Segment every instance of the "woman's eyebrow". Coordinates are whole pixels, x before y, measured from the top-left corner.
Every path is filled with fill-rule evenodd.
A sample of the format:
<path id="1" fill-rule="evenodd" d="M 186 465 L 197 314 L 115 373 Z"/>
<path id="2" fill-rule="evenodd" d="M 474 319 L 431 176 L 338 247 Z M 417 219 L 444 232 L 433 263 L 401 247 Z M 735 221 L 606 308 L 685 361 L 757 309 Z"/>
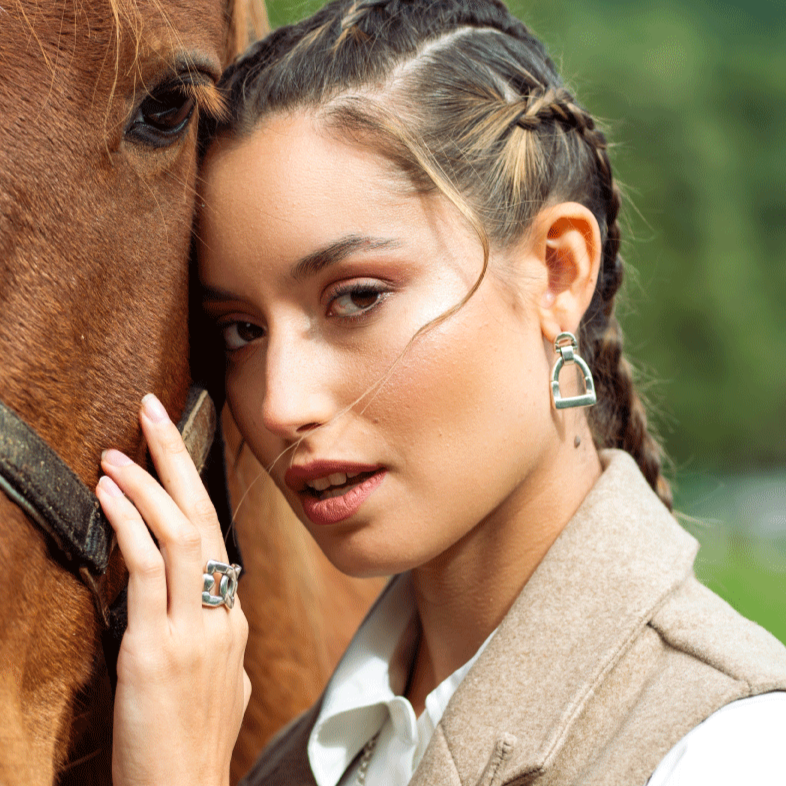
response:
<path id="1" fill-rule="evenodd" d="M 208 305 L 214 302 L 220 302 L 236 300 L 238 296 L 234 293 L 220 288 L 203 284 L 200 286 L 201 294 L 201 298 L 204 305 Z"/>
<path id="2" fill-rule="evenodd" d="M 359 251 L 368 251 L 383 248 L 397 248 L 402 245 L 401 241 L 393 239 L 376 238 L 367 236 L 353 235 L 347 235 L 337 241 L 302 258 L 292 266 L 290 274 L 294 279 L 299 280 L 315 275 L 328 266 L 344 259 L 348 256 Z"/>

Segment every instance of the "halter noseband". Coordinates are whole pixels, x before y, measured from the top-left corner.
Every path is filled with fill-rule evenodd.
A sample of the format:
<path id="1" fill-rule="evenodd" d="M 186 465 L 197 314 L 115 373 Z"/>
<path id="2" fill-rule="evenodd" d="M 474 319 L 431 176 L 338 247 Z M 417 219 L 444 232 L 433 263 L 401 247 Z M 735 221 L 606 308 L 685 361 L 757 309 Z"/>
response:
<path id="1" fill-rule="evenodd" d="M 65 557 L 69 568 L 79 576 L 92 592 L 99 618 L 106 628 L 110 623 L 111 613 L 107 600 L 100 591 L 97 581 L 106 571 L 114 544 L 113 533 L 95 495 L 36 431 L 0 400 L 0 489 L 40 528 L 53 539 Z M 204 468 L 215 436 L 217 421 L 216 411 L 210 396 L 204 388 L 192 386 L 178 428 L 199 472 Z"/>

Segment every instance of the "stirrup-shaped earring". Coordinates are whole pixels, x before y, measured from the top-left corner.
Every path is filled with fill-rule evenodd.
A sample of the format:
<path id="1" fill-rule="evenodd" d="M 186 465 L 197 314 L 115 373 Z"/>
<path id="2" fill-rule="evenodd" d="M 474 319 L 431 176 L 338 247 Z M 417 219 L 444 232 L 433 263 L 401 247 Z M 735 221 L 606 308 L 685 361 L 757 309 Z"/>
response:
<path id="1" fill-rule="evenodd" d="M 578 344 L 574 335 L 569 332 L 561 332 L 556 338 L 554 344 L 555 350 L 559 355 L 553 368 L 551 385 L 553 401 L 556 409 L 591 406 L 596 403 L 597 399 L 595 391 L 594 382 L 591 372 L 585 361 L 577 354 Z M 579 395 L 567 398 L 561 396 L 559 381 L 559 374 L 564 364 L 578 364 L 584 376 L 586 391 L 584 395 Z"/>

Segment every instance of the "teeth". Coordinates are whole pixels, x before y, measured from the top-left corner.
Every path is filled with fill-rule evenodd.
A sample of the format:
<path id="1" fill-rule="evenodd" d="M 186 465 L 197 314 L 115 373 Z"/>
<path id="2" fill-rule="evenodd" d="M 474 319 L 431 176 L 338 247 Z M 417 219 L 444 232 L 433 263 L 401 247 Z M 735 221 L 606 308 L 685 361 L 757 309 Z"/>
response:
<path id="1" fill-rule="evenodd" d="M 315 479 L 306 483 L 307 486 L 317 491 L 324 491 L 331 486 L 343 486 L 347 481 L 348 474 L 338 472 L 325 477 Z M 349 477 L 353 477 L 361 473 L 356 473 L 353 475 L 349 475 Z"/>
<path id="2" fill-rule="evenodd" d="M 336 488 L 330 490 L 326 492 L 322 495 L 322 499 L 327 499 L 335 497 L 344 495 L 348 491 L 343 488 Z"/>
<path id="3" fill-rule="evenodd" d="M 331 489 L 330 487 L 343 487 L 345 484 L 363 473 L 359 472 L 351 472 L 345 473 L 340 472 L 331 474 L 326 477 L 318 478 L 306 482 L 306 486 L 318 492 L 325 492 L 322 498 L 330 498 L 335 496 L 339 496 L 347 492 L 347 488 L 335 488 Z"/>

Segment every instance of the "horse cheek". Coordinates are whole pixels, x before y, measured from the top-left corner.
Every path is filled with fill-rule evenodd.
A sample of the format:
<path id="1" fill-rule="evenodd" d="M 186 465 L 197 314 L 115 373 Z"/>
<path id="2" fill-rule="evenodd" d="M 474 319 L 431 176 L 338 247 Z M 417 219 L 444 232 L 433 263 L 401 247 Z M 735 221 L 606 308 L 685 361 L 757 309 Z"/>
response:
<path id="1" fill-rule="evenodd" d="M 13 531 L 18 536 L 0 541 L 1 558 L 6 566 L 3 613 L 0 617 L 0 662 L 3 666 L 0 694 L 0 737 L 3 753 L 0 759 L 0 783 L 9 784 L 50 785 L 70 743 L 72 720 L 79 710 L 74 708 L 73 687 L 62 679 L 66 672 L 77 686 L 86 686 L 93 671 L 97 626 L 89 591 L 74 575 L 62 568 L 53 569 L 47 541 L 4 496 L 0 493 L 0 520 L 3 531 Z"/>

